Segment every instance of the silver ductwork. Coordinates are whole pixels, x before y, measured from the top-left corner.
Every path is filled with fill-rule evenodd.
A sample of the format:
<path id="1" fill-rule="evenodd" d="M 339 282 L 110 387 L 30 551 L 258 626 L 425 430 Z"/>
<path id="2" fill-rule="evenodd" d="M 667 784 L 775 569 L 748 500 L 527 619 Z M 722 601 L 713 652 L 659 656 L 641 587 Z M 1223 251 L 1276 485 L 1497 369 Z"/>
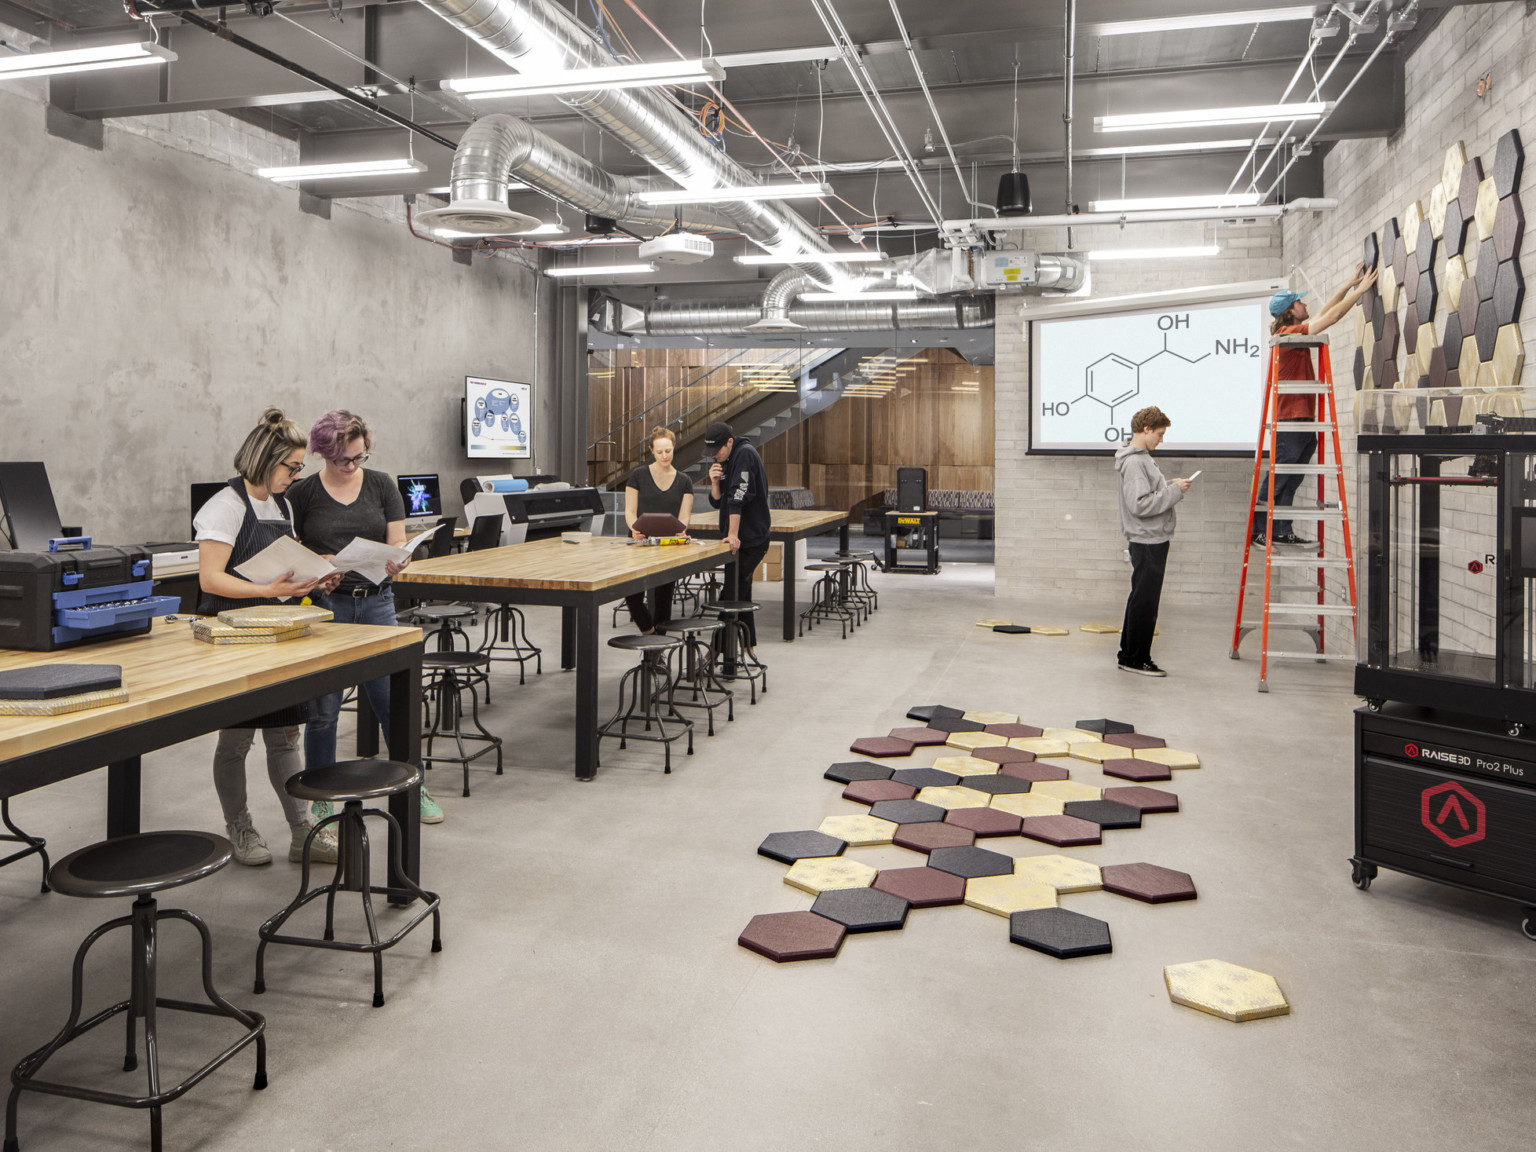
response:
<path id="1" fill-rule="evenodd" d="M 995 309 L 991 295 L 916 302 L 789 304 L 786 315 L 795 328 L 828 332 L 991 328 Z M 682 335 L 738 335 L 752 331 L 762 312 L 762 302 L 748 298 L 688 301 L 660 301 L 641 307 L 626 305 L 611 297 L 599 297 L 590 308 L 589 322 L 593 328 L 613 334 L 665 336 Z"/>
<path id="2" fill-rule="evenodd" d="M 796 299 L 805 291 L 826 286 L 803 268 L 793 267 L 779 272 L 769 283 L 760 302 L 760 318 L 748 326 L 748 330 L 762 332 L 801 330 L 805 326 L 789 318 L 789 309 Z"/>
<path id="3" fill-rule="evenodd" d="M 695 125 L 658 90 L 636 89 L 586 91 L 558 98 L 684 188 L 703 189 L 759 183 L 755 177 L 702 136 Z M 613 58 L 580 23 L 551 0 L 419 0 L 429 9 L 517 70 L 547 74 L 573 69 L 613 65 Z M 821 235 L 800 216 L 771 202 L 734 202 L 719 205 L 718 212 L 739 232 L 769 250 L 831 250 Z"/>

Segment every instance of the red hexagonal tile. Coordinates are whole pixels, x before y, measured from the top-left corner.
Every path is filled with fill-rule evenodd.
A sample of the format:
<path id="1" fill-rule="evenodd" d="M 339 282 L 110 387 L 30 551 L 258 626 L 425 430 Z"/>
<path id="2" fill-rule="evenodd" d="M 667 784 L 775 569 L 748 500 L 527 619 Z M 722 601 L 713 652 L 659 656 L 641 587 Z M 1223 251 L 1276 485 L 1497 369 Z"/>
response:
<path id="1" fill-rule="evenodd" d="M 880 757 L 910 756 L 914 748 L 913 744 L 909 741 L 886 736 L 880 737 L 865 737 L 854 741 L 850 746 L 850 751 L 860 755 Z"/>
<path id="2" fill-rule="evenodd" d="M 945 744 L 948 738 L 948 733 L 925 727 L 893 728 L 888 734 L 890 738 L 907 741 L 917 747 L 930 746 L 941 746 Z"/>
<path id="3" fill-rule="evenodd" d="M 1099 844 L 1101 840 L 1101 827 L 1089 821 L 1063 815 L 1025 817 L 1022 822 L 1021 835 L 1058 846 L 1075 846 Z"/>
<path id="4" fill-rule="evenodd" d="M 1104 799 L 1139 808 L 1144 813 L 1178 812 L 1179 808 L 1179 799 L 1177 795 L 1166 791 L 1146 787 L 1131 786 L 1104 789 Z"/>
<path id="5" fill-rule="evenodd" d="M 843 790 L 842 797 L 858 803 L 869 804 L 887 800 L 902 800 L 914 798 L 917 790 L 909 785 L 902 784 L 892 780 L 855 781 Z"/>
<path id="6" fill-rule="evenodd" d="M 873 888 L 905 899 L 915 908 L 962 904 L 964 899 L 965 879 L 926 866 L 898 869 L 882 870 L 872 884 Z"/>
<path id="7" fill-rule="evenodd" d="M 921 852 L 929 852 L 937 848 L 973 845 L 976 834 L 972 830 L 946 822 L 929 822 L 899 826 L 893 838 L 894 845 Z"/>
<path id="8" fill-rule="evenodd" d="M 976 748 L 969 754 L 978 759 L 984 759 L 1002 765 L 1032 762 L 1035 758 L 1034 754 L 1025 750 L 1002 746 Z"/>
<path id="9" fill-rule="evenodd" d="M 1022 818 L 1000 810 L 989 808 L 950 809 L 943 822 L 955 825 L 973 832 L 977 838 L 1018 835 Z"/>
<path id="10" fill-rule="evenodd" d="M 1166 741 L 1161 738 L 1139 733 L 1125 733 L 1105 735 L 1104 742 L 1130 749 L 1166 747 Z"/>
<path id="11" fill-rule="evenodd" d="M 1042 735 L 1043 729 L 1020 723 L 1002 723 L 987 725 L 984 730 L 990 734 L 999 735 L 1009 738 L 1035 738 Z"/>
<path id="12" fill-rule="evenodd" d="M 1195 899 L 1197 894 L 1190 875 L 1182 872 L 1143 862 L 1102 866 L 1103 886 L 1105 890 L 1150 903 L 1159 903 Z"/>
<path id="13" fill-rule="evenodd" d="M 794 911 L 754 916 L 738 939 L 738 944 L 777 962 L 784 962 L 835 957 L 847 933 L 843 925 L 808 911 Z"/>
<path id="14" fill-rule="evenodd" d="M 1039 762 L 1005 764 L 999 768 L 998 775 L 1011 777 L 1035 783 L 1070 779 L 1070 770 L 1058 765 Z"/>
<path id="15" fill-rule="evenodd" d="M 1115 777 L 1135 781 L 1162 780 L 1171 779 L 1172 771 L 1165 766 L 1150 761 L 1131 758 L 1114 758 L 1103 762 L 1100 767 L 1104 774 Z"/>

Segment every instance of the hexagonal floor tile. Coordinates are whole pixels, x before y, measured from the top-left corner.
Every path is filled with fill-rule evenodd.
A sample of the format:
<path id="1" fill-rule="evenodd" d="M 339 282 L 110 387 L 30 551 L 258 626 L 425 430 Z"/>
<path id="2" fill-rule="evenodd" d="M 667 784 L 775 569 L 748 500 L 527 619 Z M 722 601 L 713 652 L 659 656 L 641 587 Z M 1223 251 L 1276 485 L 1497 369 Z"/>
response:
<path id="1" fill-rule="evenodd" d="M 777 962 L 784 962 L 835 957 L 848 931 L 840 924 L 808 911 L 794 911 L 754 916 L 738 938 L 738 944 Z"/>
<path id="2" fill-rule="evenodd" d="M 909 868 L 881 870 L 873 885 L 874 888 L 907 900 L 913 908 L 933 907 L 962 904 L 964 897 L 966 879 L 928 867 L 913 867 Z"/>
<path id="3" fill-rule="evenodd" d="M 1105 735 L 1105 743 L 1128 749 L 1162 748 L 1166 746 L 1166 740 L 1152 736 L 1134 732 L 1130 733 L 1117 733 Z"/>
<path id="4" fill-rule="evenodd" d="M 1025 763 L 1014 763 L 1002 765 L 998 774 L 1034 783 L 1039 782 L 1065 780 L 1069 778 L 1070 772 L 1066 766 L 1045 761 L 1036 761 Z"/>
<path id="5" fill-rule="evenodd" d="M 785 883 L 813 894 L 835 889 L 869 887 L 877 874 L 874 868 L 861 862 L 844 857 L 828 859 L 806 859 L 798 861 L 789 868 L 784 877 Z"/>
<path id="6" fill-rule="evenodd" d="M 1074 726 L 1081 730 L 1098 733 L 1102 736 L 1106 737 L 1113 734 L 1134 734 L 1135 730 L 1134 726 L 1128 723 L 1105 718 L 1080 720 Z"/>
<path id="7" fill-rule="evenodd" d="M 1016 875 L 1053 887 L 1059 893 L 1074 893 L 1097 890 L 1103 886 L 1099 867 L 1088 862 L 1057 854 L 1043 854 L 1016 858 L 1014 871 Z"/>
<path id="8" fill-rule="evenodd" d="M 945 822 L 969 830 L 978 838 L 1008 836 L 1019 834 L 1021 820 L 1019 816 L 993 808 L 952 809 L 945 818 Z"/>
<path id="9" fill-rule="evenodd" d="M 975 842 L 975 833 L 965 828 L 945 822 L 929 822 L 899 826 L 894 836 L 895 846 L 926 853 L 938 848 L 967 846 Z"/>
<path id="10" fill-rule="evenodd" d="M 969 879 L 984 876 L 1013 875 L 1013 857 L 978 847 L 974 845 L 936 849 L 929 853 L 929 867 Z"/>
<path id="11" fill-rule="evenodd" d="M 984 793 L 989 797 L 999 795 L 1028 793 L 1032 785 L 1030 781 L 1016 777 L 997 774 L 969 779 L 964 783 L 965 790 Z"/>
<path id="12" fill-rule="evenodd" d="M 1224 961 L 1214 959 L 1167 966 L 1163 970 L 1170 999 L 1177 1003 L 1235 1022 L 1239 1022 L 1288 1014 L 1289 1006 L 1274 977 Z"/>
<path id="13" fill-rule="evenodd" d="M 991 798 L 988 793 L 964 786 L 953 787 L 932 787 L 922 789 L 917 795 L 916 799 L 921 802 L 935 805 L 946 810 L 971 807 L 988 807 Z M 988 777 L 982 779 L 995 779 L 995 777 Z"/>
<path id="14" fill-rule="evenodd" d="M 1008 747 L 1030 753 L 1036 757 L 1065 756 L 1069 754 L 1070 746 L 1066 741 L 1047 737 L 1038 737 L 1034 738 L 1016 738 L 1008 740 Z"/>
<path id="15" fill-rule="evenodd" d="M 941 705 L 924 705 L 911 707 L 906 714 L 907 718 L 923 723 L 940 718 L 959 719 L 963 713 L 962 709 Z"/>
<path id="16" fill-rule="evenodd" d="M 1049 796 L 1064 801 L 1098 800 L 1102 798 L 1102 790 L 1095 786 L 1069 780 L 1063 781 L 1045 781 L 1032 784 L 1032 794 Z"/>
<path id="17" fill-rule="evenodd" d="M 911 824 L 942 821 L 945 817 L 946 810 L 935 805 L 923 803 L 916 800 L 881 801 L 871 807 L 871 815 L 876 818 L 898 824 Z"/>
<path id="18" fill-rule="evenodd" d="M 1100 734 L 1073 727 L 1048 727 L 1043 730 L 1043 738 L 1048 739 L 1062 741 L 1070 745 L 1080 743 L 1102 743 Z"/>
<path id="19" fill-rule="evenodd" d="M 1037 795 L 1032 792 L 1023 794 L 1005 794 L 992 797 L 991 808 L 1020 818 L 1062 814 L 1064 810 L 1064 803 L 1061 799 L 1042 794 Z"/>
<path id="20" fill-rule="evenodd" d="M 893 728 L 888 734 L 890 738 L 909 742 L 915 747 L 942 746 L 947 740 L 949 733 L 926 727 L 907 727 L 903 728 Z"/>
<path id="21" fill-rule="evenodd" d="M 1104 761 L 1101 765 L 1101 771 L 1106 775 L 1134 781 L 1166 780 L 1171 778 L 1171 770 L 1167 766 L 1129 757 L 1124 757 Z"/>
<path id="22" fill-rule="evenodd" d="M 1068 629 L 1061 627 L 1049 625 L 1037 625 L 1032 626 L 1033 634 L 1044 636 L 1066 636 L 1071 634 Z"/>
<path id="23" fill-rule="evenodd" d="M 1008 739 L 1021 738 L 1038 738 L 1044 730 L 1035 726 L 1019 723 L 1000 723 L 987 725 L 985 730 L 991 734 L 1003 736 Z"/>
<path id="24" fill-rule="evenodd" d="M 910 785 L 919 789 L 930 787 L 941 787 L 958 785 L 960 779 L 958 775 L 930 767 L 902 769 L 893 773 L 892 779 L 897 782 Z"/>
<path id="25" fill-rule="evenodd" d="M 840 838 L 853 846 L 871 846 L 891 843 L 898 822 L 882 819 L 863 814 L 850 814 L 825 818 L 818 827 L 818 831 Z"/>
<path id="26" fill-rule="evenodd" d="M 907 900 L 891 893 L 870 888 L 864 888 L 826 891 L 818 895 L 810 911 L 842 925 L 851 933 L 897 930 L 903 927 L 910 906 Z"/>
<path id="27" fill-rule="evenodd" d="M 1010 942 L 1060 958 L 1073 958 L 1112 952 L 1109 926 L 1102 921 L 1060 907 L 1016 912 L 1010 918 Z"/>
<path id="28" fill-rule="evenodd" d="M 1143 814 L 1179 811 L 1179 800 L 1176 794 L 1156 789 L 1143 787 L 1119 787 L 1104 789 L 1104 799 L 1139 808 Z"/>
<path id="29" fill-rule="evenodd" d="M 934 730 L 948 734 L 964 732 L 974 732 L 984 730 L 985 725 L 962 718 L 936 718 L 928 722 L 928 727 Z"/>
<path id="30" fill-rule="evenodd" d="M 824 773 L 824 778 L 845 784 L 866 780 L 889 779 L 893 772 L 891 766 L 879 765 L 864 761 L 834 763 Z"/>
<path id="31" fill-rule="evenodd" d="M 1065 815 L 1089 821 L 1107 829 L 1139 828 L 1141 824 L 1141 809 L 1103 799 L 1069 802 L 1063 807 Z"/>
<path id="32" fill-rule="evenodd" d="M 1166 748 L 1140 749 L 1133 750 L 1134 758 L 1156 763 L 1174 769 L 1200 768 L 1200 761 L 1197 755 L 1193 753 L 1164 747 Z"/>
<path id="33" fill-rule="evenodd" d="M 983 731 L 950 734 L 946 742 L 949 746 L 968 752 L 985 747 L 1004 746 L 1008 744 L 1008 738 Z"/>
<path id="34" fill-rule="evenodd" d="M 1101 867 L 1104 889 L 1149 903 L 1159 903 L 1195 899 L 1197 893 L 1190 876 L 1182 872 L 1143 862 L 1106 866 Z"/>
<path id="35" fill-rule="evenodd" d="M 841 798 L 868 805 L 882 801 L 912 799 L 917 792 L 913 786 L 887 779 L 854 782 L 844 789 Z"/>
<path id="36" fill-rule="evenodd" d="M 1101 832 L 1098 825 L 1062 814 L 1024 817 L 1021 829 L 1022 836 L 1062 847 L 1097 844 L 1101 842 Z"/>
<path id="37" fill-rule="evenodd" d="M 985 725 L 1018 724 L 1020 717 L 1014 714 L 997 711 L 971 710 L 964 713 L 964 718 Z"/>
<path id="38" fill-rule="evenodd" d="M 995 633 L 1017 635 L 1031 634 L 1034 630 L 1030 626 L 1005 623 L 994 625 L 991 630 Z"/>
<path id="39" fill-rule="evenodd" d="M 801 859 L 835 857 L 841 855 L 847 846 L 844 840 L 815 830 L 771 833 L 757 849 L 758 854 L 783 863 L 792 864 Z"/>
<path id="40" fill-rule="evenodd" d="M 1035 758 L 1035 754 L 1026 750 L 1015 748 L 1011 744 L 1004 746 L 996 746 L 976 749 L 972 754 L 977 759 L 987 760 L 999 765 L 1032 762 Z"/>
<path id="41" fill-rule="evenodd" d="M 996 774 L 1000 766 L 995 761 L 971 756 L 954 755 L 938 757 L 932 766 L 937 770 L 952 773 L 962 778 L 977 775 Z"/>
<path id="42" fill-rule="evenodd" d="M 997 875 L 969 879 L 966 886 L 965 905 L 998 915 L 1008 916 L 1021 911 L 1055 907 L 1057 903 L 1057 891 L 1053 887 L 1015 875 Z"/>
<path id="43" fill-rule="evenodd" d="M 850 746 L 850 751 L 860 755 L 882 757 L 911 756 L 914 746 L 911 742 L 890 737 L 865 737 L 854 741 Z"/>
<path id="44" fill-rule="evenodd" d="M 1102 742 L 1083 742 L 1070 745 L 1069 754 L 1071 758 L 1097 763 L 1112 759 L 1123 758 L 1126 748 Z"/>

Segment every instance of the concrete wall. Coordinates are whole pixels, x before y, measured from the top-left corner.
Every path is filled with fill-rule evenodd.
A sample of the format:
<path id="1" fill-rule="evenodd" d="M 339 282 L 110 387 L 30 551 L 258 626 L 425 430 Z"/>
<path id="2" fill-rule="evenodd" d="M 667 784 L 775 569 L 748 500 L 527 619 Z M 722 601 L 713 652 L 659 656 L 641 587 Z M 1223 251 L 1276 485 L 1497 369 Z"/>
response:
<path id="1" fill-rule="evenodd" d="M 189 482 L 229 477 L 233 453 L 265 404 L 279 404 L 304 427 L 333 406 L 349 408 L 369 419 L 377 438 L 374 466 L 393 472 L 439 472 L 449 513 L 460 512 L 457 480 L 497 462 L 471 463 L 459 443 L 459 401 L 466 373 L 535 381 L 537 466 L 553 470 L 559 406 L 548 368 L 552 362 L 552 292 L 535 272 L 510 258 L 476 259 L 470 267 L 456 263 L 448 250 L 413 238 L 404 225 L 401 202 L 336 202 L 330 220 L 300 212 L 297 192 L 252 175 L 255 167 L 292 155 L 293 144 L 214 112 L 107 124 L 102 152 L 45 134 L 42 81 L 0 84 L 0 182 L 6 274 L 0 281 L 0 458 L 45 460 L 63 519 L 109 542 L 186 539 Z"/>

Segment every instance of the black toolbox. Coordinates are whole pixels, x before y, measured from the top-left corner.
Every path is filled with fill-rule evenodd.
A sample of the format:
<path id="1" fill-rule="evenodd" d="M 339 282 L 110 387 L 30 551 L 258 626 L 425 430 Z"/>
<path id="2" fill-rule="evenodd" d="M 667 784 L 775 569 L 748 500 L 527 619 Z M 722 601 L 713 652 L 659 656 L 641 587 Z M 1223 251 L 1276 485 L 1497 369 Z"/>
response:
<path id="1" fill-rule="evenodd" d="M 88 547 L 69 551 L 0 553 L 0 648 L 39 651 L 49 651 L 148 631 L 154 618 L 178 610 L 179 599 L 153 595 L 152 554 L 143 546 Z"/>

